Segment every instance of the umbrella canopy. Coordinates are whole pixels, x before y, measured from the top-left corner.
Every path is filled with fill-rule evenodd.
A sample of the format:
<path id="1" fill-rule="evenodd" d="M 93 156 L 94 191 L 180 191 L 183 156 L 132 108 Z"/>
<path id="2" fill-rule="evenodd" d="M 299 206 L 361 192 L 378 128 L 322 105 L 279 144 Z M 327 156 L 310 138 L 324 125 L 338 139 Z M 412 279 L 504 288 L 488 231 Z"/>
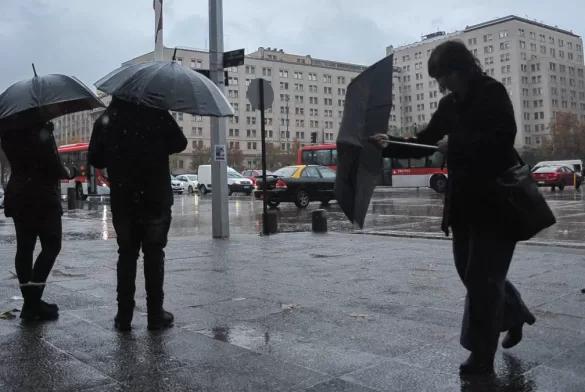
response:
<path id="1" fill-rule="evenodd" d="M 31 79 L 15 83 L 0 95 L 0 129 L 5 130 L 19 128 L 24 128 L 29 124 L 39 122 L 45 122 L 57 117 L 70 113 L 94 109 L 104 106 L 97 96 L 77 78 L 59 74 L 52 74 L 41 76 L 36 75 Z"/>
<path id="2" fill-rule="evenodd" d="M 338 165 L 335 186 L 335 193 L 337 201 L 349 220 L 363 227 L 365 218 L 374 189 L 380 175 L 382 166 L 382 153 L 375 145 L 367 142 L 368 138 L 378 133 L 385 133 L 387 129 L 392 103 L 393 54 L 368 68 L 355 78 L 348 86 L 343 116 L 337 140 Z"/>
<path id="3" fill-rule="evenodd" d="M 222 117 L 233 116 L 234 112 L 229 102 L 217 86 L 205 76 L 175 62 L 153 61 L 125 66 L 115 70 L 96 82 L 95 86 L 100 90 L 127 101 L 155 108 L 204 116 Z"/>

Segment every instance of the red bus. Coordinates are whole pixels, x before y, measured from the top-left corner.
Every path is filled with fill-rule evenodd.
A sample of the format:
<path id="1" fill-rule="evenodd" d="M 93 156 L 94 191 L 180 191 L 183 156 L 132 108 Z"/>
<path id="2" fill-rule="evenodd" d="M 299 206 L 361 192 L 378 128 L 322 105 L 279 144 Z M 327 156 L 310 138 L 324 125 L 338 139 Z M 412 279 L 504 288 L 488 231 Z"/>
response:
<path id="1" fill-rule="evenodd" d="M 67 188 L 74 187 L 76 190 L 77 199 L 86 199 L 89 194 L 88 189 L 87 170 L 94 171 L 94 169 L 88 166 L 88 153 L 89 143 L 79 143 L 60 146 L 58 152 L 65 166 L 69 168 L 75 167 L 77 170 L 77 176 L 71 180 L 61 180 L 61 188 L 63 196 L 67 194 Z M 95 173 L 97 185 L 97 195 L 110 195 L 110 189 L 106 170 L 95 169 Z"/>
<path id="2" fill-rule="evenodd" d="M 447 179 L 447 169 L 443 166 L 444 161 L 443 156 L 438 152 L 429 157 L 418 159 L 406 159 L 384 158 L 382 162 L 382 169 L 378 184 L 384 186 L 390 186 L 398 188 L 424 188 L 428 187 L 440 193 L 445 191 Z M 337 155 L 336 144 L 323 144 L 306 146 L 299 149 L 297 163 L 300 164 L 316 164 L 329 167 L 336 170 L 337 166 Z"/>

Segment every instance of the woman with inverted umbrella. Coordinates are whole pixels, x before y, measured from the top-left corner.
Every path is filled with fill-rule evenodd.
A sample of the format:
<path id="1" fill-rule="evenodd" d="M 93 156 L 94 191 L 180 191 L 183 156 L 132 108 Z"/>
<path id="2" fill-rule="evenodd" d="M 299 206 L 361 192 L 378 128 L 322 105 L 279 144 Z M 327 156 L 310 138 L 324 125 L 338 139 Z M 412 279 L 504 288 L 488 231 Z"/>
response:
<path id="1" fill-rule="evenodd" d="M 5 216 L 14 219 L 17 244 L 15 267 L 24 300 L 21 316 L 23 320 L 50 320 L 58 318 L 58 307 L 54 304 L 49 304 L 41 300 L 45 284 L 61 248 L 62 225 L 61 221 L 62 211 L 60 196 L 60 179 L 71 178 L 71 175 L 60 160 L 52 133 L 54 129 L 51 119 L 68 113 L 96 108 L 103 105 L 91 91 L 76 79 L 62 75 L 48 75 L 41 77 L 36 76 L 30 80 L 17 83 L 6 90 L 0 97 L 0 138 L 2 147 L 11 166 L 11 174 L 5 193 Z M 33 266 L 33 253 L 38 237 L 42 248 Z"/>
<path id="2" fill-rule="evenodd" d="M 416 141 L 430 145 L 438 144 L 439 150 L 447 156 L 449 179 L 443 219 L 443 229 L 447 235 L 451 227 L 453 234 L 453 252 L 457 271 L 467 290 L 461 338 L 461 345 L 470 351 L 472 355 L 459 367 L 462 373 L 492 372 L 500 331 L 508 331 L 501 345 L 506 349 L 517 345 L 522 338 L 523 324 L 534 324 L 535 319 L 524 303 L 518 291 L 506 278 L 518 238 L 507 230 L 511 221 L 503 212 L 501 180 L 503 174 L 518 166 L 519 159 L 514 147 L 516 128 L 513 107 L 505 87 L 499 82 L 483 73 L 478 61 L 461 41 L 447 41 L 434 48 L 428 62 L 429 75 L 437 80 L 441 88 L 452 91 L 442 99 L 427 128 L 417 134 Z M 400 146 L 390 144 L 388 135 L 379 134 L 373 137 L 376 144 L 393 156 L 406 157 Z"/>

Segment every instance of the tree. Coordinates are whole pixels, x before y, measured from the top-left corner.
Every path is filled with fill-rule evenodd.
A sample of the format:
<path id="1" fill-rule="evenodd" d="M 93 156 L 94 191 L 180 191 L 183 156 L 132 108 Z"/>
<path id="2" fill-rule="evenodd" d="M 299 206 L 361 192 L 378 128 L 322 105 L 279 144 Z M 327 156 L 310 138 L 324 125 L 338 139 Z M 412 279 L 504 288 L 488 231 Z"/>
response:
<path id="1" fill-rule="evenodd" d="M 550 135 L 542 137 L 540 145 L 535 154 L 545 160 L 584 159 L 585 159 L 585 123 L 580 123 L 575 115 L 568 112 L 557 112 L 555 118 L 551 120 L 549 127 Z"/>
<path id="2" fill-rule="evenodd" d="M 235 169 L 236 171 L 240 172 L 245 169 L 244 168 L 243 161 L 244 163 L 244 155 L 243 151 L 238 148 L 230 148 L 228 151 L 227 155 L 227 159 L 228 165 Z"/>
<path id="3" fill-rule="evenodd" d="M 198 145 L 194 150 L 191 156 L 191 161 L 189 169 L 194 172 L 197 170 L 200 165 L 209 164 L 211 161 L 211 147 L 203 145 Z"/>

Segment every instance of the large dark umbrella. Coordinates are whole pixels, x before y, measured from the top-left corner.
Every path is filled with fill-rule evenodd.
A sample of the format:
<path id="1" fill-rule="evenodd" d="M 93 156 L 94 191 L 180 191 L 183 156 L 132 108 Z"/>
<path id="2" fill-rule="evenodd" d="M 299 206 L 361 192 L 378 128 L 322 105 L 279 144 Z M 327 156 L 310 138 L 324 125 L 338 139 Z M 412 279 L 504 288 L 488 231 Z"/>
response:
<path id="1" fill-rule="evenodd" d="M 0 95 L 0 130 L 23 128 L 32 123 L 45 122 L 66 114 L 98 108 L 104 106 L 97 96 L 87 87 L 75 77 L 58 74 L 53 74 L 38 76 L 35 70 L 35 76 L 31 79 L 15 83 Z"/>
<path id="2" fill-rule="evenodd" d="M 125 66 L 113 71 L 96 82 L 95 86 L 100 90 L 127 101 L 155 108 L 204 116 L 224 117 L 234 115 L 234 111 L 225 96 L 213 82 L 203 75 L 175 62 L 152 61 Z"/>
<path id="3" fill-rule="evenodd" d="M 378 133 L 386 133 L 392 104 L 393 55 L 390 55 L 365 70 L 352 81 L 348 87 L 343 116 L 337 140 L 338 163 L 335 184 L 335 193 L 336 199 L 341 208 L 351 222 L 356 223 L 362 228 L 372 195 L 382 169 L 382 152 L 373 144 L 368 141 L 370 137 Z M 394 146 L 396 152 L 406 156 L 412 152 L 418 150 L 418 145 L 398 142 Z M 432 154 L 427 150 L 421 145 L 425 150 L 421 156 Z M 396 138 L 390 138 L 396 140 L 404 140 Z"/>

